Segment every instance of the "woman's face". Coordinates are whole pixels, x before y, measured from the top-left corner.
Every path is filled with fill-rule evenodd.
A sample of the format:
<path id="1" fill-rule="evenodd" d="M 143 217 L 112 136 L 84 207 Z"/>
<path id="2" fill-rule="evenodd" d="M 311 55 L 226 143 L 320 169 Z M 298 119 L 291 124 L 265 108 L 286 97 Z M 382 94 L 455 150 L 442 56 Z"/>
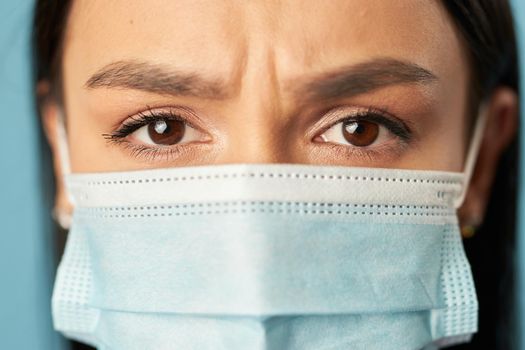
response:
<path id="1" fill-rule="evenodd" d="M 298 0 L 294 1 L 142 0 L 129 1 L 75 0 L 69 18 L 63 53 L 63 82 L 64 106 L 73 172 L 95 172 L 225 163 L 294 163 L 461 171 L 468 139 L 468 64 L 464 47 L 440 1 L 340 0 L 336 1 Z"/>

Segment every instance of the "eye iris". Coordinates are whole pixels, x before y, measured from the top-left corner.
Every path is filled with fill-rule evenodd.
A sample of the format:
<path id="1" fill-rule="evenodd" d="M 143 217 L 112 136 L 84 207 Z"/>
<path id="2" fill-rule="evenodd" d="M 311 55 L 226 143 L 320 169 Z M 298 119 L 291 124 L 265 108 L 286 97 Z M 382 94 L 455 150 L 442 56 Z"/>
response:
<path id="1" fill-rule="evenodd" d="M 379 132 L 379 124 L 366 121 L 348 121 L 343 124 L 343 135 L 346 141 L 353 145 L 362 147 L 367 146 L 371 144 L 377 139 Z"/>
<path id="2" fill-rule="evenodd" d="M 164 145 L 172 145 L 178 143 L 183 138 L 185 131 L 185 123 L 181 121 L 175 120 L 158 120 L 148 125 L 148 132 L 149 136 L 154 143 Z"/>

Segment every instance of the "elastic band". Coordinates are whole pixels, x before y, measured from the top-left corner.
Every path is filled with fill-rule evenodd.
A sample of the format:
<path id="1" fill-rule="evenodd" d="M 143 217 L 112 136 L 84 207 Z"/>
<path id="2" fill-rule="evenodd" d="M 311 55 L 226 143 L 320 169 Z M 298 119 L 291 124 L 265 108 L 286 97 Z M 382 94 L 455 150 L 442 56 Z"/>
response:
<path id="1" fill-rule="evenodd" d="M 65 182 L 65 177 L 71 173 L 69 150 L 67 138 L 67 134 L 65 124 L 65 116 L 60 109 L 57 114 L 56 122 L 57 138 L 56 142 L 57 146 L 58 155 L 60 162 L 61 172 L 64 183 L 64 191 L 69 201 L 75 208 L 76 204 L 76 201 Z M 71 223 L 71 214 L 61 212 L 57 209 L 55 209 L 52 214 L 61 227 L 67 230 Z"/>
<path id="2" fill-rule="evenodd" d="M 456 198 L 455 203 L 455 207 L 458 208 L 462 205 L 465 199 L 473 173 L 479 153 L 488 117 L 487 114 L 488 114 L 486 105 L 482 103 L 475 125 L 474 130 L 469 147 L 465 164 L 463 175 L 464 180 L 460 195 Z"/>
<path id="3" fill-rule="evenodd" d="M 63 176 L 68 175 L 71 173 L 69 153 L 67 138 L 67 134 L 65 126 L 65 119 L 63 113 L 59 110 L 56 120 L 57 120 L 57 140 L 58 154 L 60 161 L 61 167 L 61 171 Z"/>

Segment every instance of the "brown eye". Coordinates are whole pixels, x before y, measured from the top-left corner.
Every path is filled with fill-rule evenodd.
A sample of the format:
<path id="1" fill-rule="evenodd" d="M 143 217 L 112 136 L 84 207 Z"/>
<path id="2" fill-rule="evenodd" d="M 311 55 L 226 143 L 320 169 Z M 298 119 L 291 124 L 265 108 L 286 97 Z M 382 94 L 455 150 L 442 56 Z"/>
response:
<path id="1" fill-rule="evenodd" d="M 369 152 L 390 149 L 407 145 L 412 138 L 412 132 L 401 119 L 391 115 L 390 116 L 371 111 L 359 112 L 352 110 L 348 111 L 348 108 L 337 108 L 327 113 L 327 119 L 339 119 L 339 121 L 330 123 L 331 126 L 323 130 L 323 132 L 313 137 L 312 141 L 316 143 L 328 143 L 332 145 L 337 145 L 346 146 L 345 151 L 353 150 L 362 153 Z"/>
<path id="2" fill-rule="evenodd" d="M 154 144 L 163 145 L 173 145 L 179 143 L 183 139 L 186 129 L 186 125 L 183 121 L 177 120 L 158 120 L 147 125 L 148 134 L 151 140 Z"/>
<path id="3" fill-rule="evenodd" d="M 144 124 L 133 132 L 128 134 L 129 135 L 128 140 L 131 142 L 151 146 L 165 147 L 191 143 L 198 143 L 207 141 L 209 139 L 207 134 L 193 127 L 183 120 L 166 118 L 161 118 L 151 121 L 144 121 Z"/>
<path id="4" fill-rule="evenodd" d="M 379 126 L 377 123 L 366 121 L 358 121 L 353 120 L 347 121 L 342 124 L 342 131 L 344 139 L 349 143 L 355 146 L 364 147 L 368 146 L 372 144 L 377 140 L 379 133 Z"/>

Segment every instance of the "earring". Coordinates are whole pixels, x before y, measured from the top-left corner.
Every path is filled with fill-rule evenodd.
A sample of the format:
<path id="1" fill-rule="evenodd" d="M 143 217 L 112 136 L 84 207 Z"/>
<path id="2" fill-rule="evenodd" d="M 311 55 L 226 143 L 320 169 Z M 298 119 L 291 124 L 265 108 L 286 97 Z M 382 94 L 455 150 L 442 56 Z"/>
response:
<path id="1" fill-rule="evenodd" d="M 475 235 L 481 224 L 480 220 L 469 220 L 468 223 L 461 225 L 460 229 L 462 237 L 466 239 L 471 238 Z"/>

